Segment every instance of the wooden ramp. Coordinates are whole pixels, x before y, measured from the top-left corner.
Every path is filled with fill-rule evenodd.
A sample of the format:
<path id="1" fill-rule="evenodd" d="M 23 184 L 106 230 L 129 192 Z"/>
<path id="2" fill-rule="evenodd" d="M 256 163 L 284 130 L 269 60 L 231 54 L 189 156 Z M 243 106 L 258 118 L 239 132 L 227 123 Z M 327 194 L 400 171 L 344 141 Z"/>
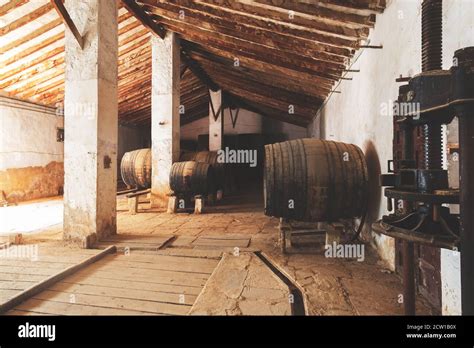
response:
<path id="1" fill-rule="evenodd" d="M 97 248 L 103 249 L 111 245 L 115 245 L 118 251 L 133 250 L 156 251 L 163 248 L 167 243 L 174 239 L 174 235 L 138 235 L 118 234 L 102 240 L 94 246 Z"/>
<path id="2" fill-rule="evenodd" d="M 128 255 L 121 253 L 106 256 L 95 263 L 56 283 L 7 312 L 8 315 L 151 315 L 186 315 L 212 273 L 221 259 L 220 254 L 208 254 L 192 250 L 184 251 L 163 250 L 155 253 L 145 252 L 133 252 Z"/>
<path id="3" fill-rule="evenodd" d="M 98 254 L 100 250 L 87 250 L 83 249 L 75 251 L 71 256 L 71 251 L 66 248 L 58 248 L 56 254 L 49 254 L 45 252 L 43 248 L 39 248 L 38 255 L 34 258 L 0 257 L 0 306 L 29 288 L 44 281 L 48 278 L 65 270 L 70 267 L 75 265 L 94 255 Z M 17 246 L 10 246 L 10 248 L 17 248 Z"/>

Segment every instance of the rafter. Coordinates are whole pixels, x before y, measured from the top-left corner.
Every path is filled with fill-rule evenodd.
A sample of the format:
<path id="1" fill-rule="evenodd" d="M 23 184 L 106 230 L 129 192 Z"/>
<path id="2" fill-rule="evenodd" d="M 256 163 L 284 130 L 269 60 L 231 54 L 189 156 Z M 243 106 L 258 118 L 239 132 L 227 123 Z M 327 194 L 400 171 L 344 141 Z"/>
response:
<path id="1" fill-rule="evenodd" d="M 165 37 L 166 31 L 162 26 L 156 23 L 152 20 L 150 18 L 142 8 L 133 0 L 121 0 L 125 8 L 131 13 L 141 22 L 143 26 L 159 36 L 163 39 Z"/>
<path id="2" fill-rule="evenodd" d="M 70 16 L 62 1 L 63 0 L 51 0 L 51 2 L 55 9 L 58 14 L 62 20 L 64 24 L 72 33 L 82 50 L 84 45 L 84 41 L 83 37 L 79 32 L 79 31 Z"/>
<path id="3" fill-rule="evenodd" d="M 321 6 L 318 2 L 310 3 L 305 3 L 300 1 L 294 0 L 274 1 L 276 0 L 255 0 L 253 1 L 259 4 L 264 8 L 270 8 L 276 11 L 292 11 L 294 16 L 307 16 L 311 18 L 336 25 L 346 26 L 357 29 L 363 27 L 373 27 L 375 23 L 375 14 L 363 15 L 356 13 L 349 13 L 342 11 Z"/>
<path id="4" fill-rule="evenodd" d="M 182 124 L 208 115 L 209 90 L 225 89 L 224 96 L 231 98 L 232 103 L 272 118 L 304 126 L 308 123 L 316 109 L 320 106 L 339 79 L 358 46 L 368 36 L 368 29 L 374 25 L 375 15 L 384 9 L 386 0 L 321 0 L 315 1 L 277 0 L 122 0 L 119 19 L 118 91 L 120 123 L 149 125 L 151 113 L 151 34 L 163 38 L 168 30 L 177 33 L 181 41 L 181 102 L 185 107 L 185 114 L 181 116 Z M 66 26 L 80 36 L 63 7 L 63 0 L 44 0 L 34 3 L 24 0 L 11 0 L 0 6 L 0 16 L 7 14 L 8 21 L 0 29 L 0 35 L 9 39 L 2 40 L 0 68 L 0 92 L 52 106 L 64 99 L 64 72 L 65 68 L 64 31 Z M 295 114 L 288 114 L 288 105 L 294 106 Z M 41 17 L 41 21 L 34 25 L 28 25 Z M 64 19 L 56 18 L 56 12 Z"/>
<path id="5" fill-rule="evenodd" d="M 315 18 L 310 18 L 298 16 L 292 16 L 286 11 L 282 11 L 278 9 L 260 6 L 252 1 L 247 1 L 241 0 L 237 1 L 233 0 L 196 0 L 197 3 L 203 3 L 229 9 L 235 12 L 265 19 L 267 21 L 271 21 L 283 24 L 289 26 L 297 26 L 307 28 L 341 38 L 357 39 L 368 35 L 368 28 L 358 29 L 354 29 L 339 25 L 331 25 L 320 21 Z"/>
<path id="6" fill-rule="evenodd" d="M 329 44 L 326 42 L 317 42 L 317 35 L 313 35 L 311 39 L 312 40 L 293 35 L 289 35 L 286 31 L 277 31 L 273 30 L 263 23 L 259 26 L 253 22 L 247 23 L 247 18 L 243 16 L 243 20 L 238 21 L 232 16 L 225 16 L 226 13 L 208 6 L 202 6 L 187 0 L 178 0 L 179 5 L 161 0 L 143 0 L 148 6 L 144 7 L 157 15 L 171 19 L 177 19 L 176 14 L 181 10 L 185 11 L 185 15 L 181 21 L 196 26 L 201 26 L 219 33 L 244 39 L 272 47 L 293 52 L 300 52 L 315 57 L 322 53 L 327 53 L 328 55 L 347 56 L 350 54 L 348 48 L 343 48 Z M 352 41 L 345 42 L 341 41 L 341 44 L 353 45 Z"/>

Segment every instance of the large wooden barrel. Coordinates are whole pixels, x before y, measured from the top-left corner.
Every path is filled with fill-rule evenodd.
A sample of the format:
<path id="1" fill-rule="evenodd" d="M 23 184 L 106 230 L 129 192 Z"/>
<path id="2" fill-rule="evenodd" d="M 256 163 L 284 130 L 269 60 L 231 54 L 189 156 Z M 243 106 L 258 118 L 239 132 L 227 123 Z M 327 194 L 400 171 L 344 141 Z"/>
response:
<path id="1" fill-rule="evenodd" d="M 151 185 L 151 149 L 146 148 L 133 151 L 126 152 L 122 158 L 120 167 L 121 171 L 122 180 L 128 187 L 145 188 L 149 188 Z"/>
<path id="2" fill-rule="evenodd" d="M 214 186 L 215 182 L 213 168 L 210 164 L 193 161 L 187 161 L 183 162 L 177 162 L 173 164 L 170 174 L 170 187 L 175 193 L 198 194 L 206 194 L 216 191 Z"/>
<path id="3" fill-rule="evenodd" d="M 366 205 L 368 194 L 368 172 L 364 155 L 360 148 L 355 145 L 338 142 L 313 139 L 299 139 L 265 146 L 264 195 L 266 215 L 304 221 L 325 221 L 330 222 L 345 218 L 359 217 L 363 215 Z"/>
<path id="4" fill-rule="evenodd" d="M 224 188 L 226 172 L 225 170 L 224 163 L 219 163 L 218 159 L 218 155 L 217 151 L 200 151 L 198 152 L 185 152 L 181 154 L 180 161 L 195 161 L 201 163 L 206 163 L 210 164 L 213 168 L 215 181 L 215 189 L 222 189 Z"/>

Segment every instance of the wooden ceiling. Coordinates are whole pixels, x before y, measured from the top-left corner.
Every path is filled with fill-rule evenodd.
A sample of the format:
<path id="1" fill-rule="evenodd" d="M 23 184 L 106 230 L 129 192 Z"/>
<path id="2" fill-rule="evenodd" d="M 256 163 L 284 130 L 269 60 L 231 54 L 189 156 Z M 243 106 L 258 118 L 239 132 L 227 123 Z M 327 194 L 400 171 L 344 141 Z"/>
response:
<path id="1" fill-rule="evenodd" d="M 150 34 L 163 36 L 166 31 L 176 32 L 181 37 L 182 59 L 181 103 L 185 108 L 182 124 L 208 115 L 208 88 L 220 88 L 224 90 L 226 103 L 246 108 L 269 117 L 304 126 L 308 124 L 343 73 L 349 61 L 375 22 L 375 14 L 384 11 L 385 0 L 173 0 L 123 0 L 119 12 L 119 120 L 125 124 L 149 124 L 151 111 L 151 59 Z M 62 103 L 64 96 L 64 25 L 49 0 L 0 0 L 0 90 L 3 94 L 52 106 Z"/>

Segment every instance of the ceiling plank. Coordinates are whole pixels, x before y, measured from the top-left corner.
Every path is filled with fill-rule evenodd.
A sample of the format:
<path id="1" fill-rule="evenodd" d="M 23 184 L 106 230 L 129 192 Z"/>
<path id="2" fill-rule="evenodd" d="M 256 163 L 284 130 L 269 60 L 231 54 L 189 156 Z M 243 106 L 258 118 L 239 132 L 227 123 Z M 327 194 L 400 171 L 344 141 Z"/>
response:
<path id="1" fill-rule="evenodd" d="M 10 23 L 1 28 L 0 29 L 0 36 L 3 36 L 14 31 L 14 30 L 18 29 L 27 24 L 37 19 L 47 13 L 53 10 L 53 6 L 49 3 L 48 3 L 29 13 Z"/>
<path id="2" fill-rule="evenodd" d="M 0 6 L 0 17 L 5 15 L 9 13 L 12 10 L 23 5 L 24 4 L 28 2 L 28 0 L 11 0 L 4 4 L 5 5 Z"/>
<path id="3" fill-rule="evenodd" d="M 251 52 L 242 50 L 238 51 L 238 46 L 234 47 L 223 45 L 219 46 L 218 44 L 215 45 L 204 42 L 197 44 L 186 42 L 185 46 L 187 50 L 198 51 L 205 55 L 210 53 L 222 57 L 226 58 L 231 61 L 234 67 L 254 67 L 261 70 L 276 71 L 283 74 L 293 76 L 298 75 L 305 76 L 311 79 L 317 79 L 323 84 L 330 84 L 334 81 L 338 80 L 343 71 L 344 65 L 341 65 L 337 68 L 330 67 L 315 63 L 309 63 L 302 60 L 292 60 L 282 56 L 276 56 L 264 50 Z"/>
<path id="4" fill-rule="evenodd" d="M 350 12 L 354 12 L 354 10 L 359 11 L 366 13 L 370 13 L 374 14 L 383 12 L 386 6 L 386 0 L 317 0 L 321 3 L 327 5 L 328 8 L 340 9 L 345 10 Z"/>
<path id="5" fill-rule="evenodd" d="M 294 53 L 297 52 L 316 58 L 320 55 L 322 60 L 325 53 L 328 60 L 332 56 L 342 57 L 349 56 L 351 52 L 349 49 L 315 41 L 313 37 L 311 40 L 292 35 L 289 35 L 281 31 L 269 30 L 266 26 L 262 27 L 248 24 L 242 21 L 237 21 L 231 16 L 226 16 L 224 11 L 219 16 L 217 11 L 204 11 L 210 7 L 201 8 L 197 4 L 186 1 L 178 1 L 179 5 L 160 0 L 143 0 L 148 6 L 143 6 L 152 12 L 162 17 L 178 20 L 181 22 L 203 27 L 213 31 L 232 36 Z M 183 18 L 176 16 L 181 10 L 184 14 Z M 183 3 L 190 6 L 182 6 Z"/>
<path id="6" fill-rule="evenodd" d="M 50 22 L 31 32 L 27 35 L 19 38 L 16 40 L 12 41 L 6 45 L 0 48 L 0 54 L 3 54 L 14 48 L 19 46 L 25 43 L 30 42 L 39 36 L 57 27 L 62 24 L 61 19 L 57 19 Z"/>
<path id="7" fill-rule="evenodd" d="M 239 67 L 234 66 L 233 61 L 225 58 L 210 54 L 204 55 L 196 51 L 189 51 L 192 58 L 200 63 L 206 70 L 214 68 L 215 64 L 219 64 L 224 69 L 238 73 L 244 74 L 249 77 L 253 76 L 269 83 L 277 83 L 280 85 L 288 85 L 299 91 L 304 90 L 311 91 L 309 94 L 317 96 L 330 90 L 330 88 L 318 83 L 318 79 L 313 76 L 308 79 L 300 74 L 284 75 L 254 66 L 244 66 L 240 65 Z"/>
<path id="8" fill-rule="evenodd" d="M 353 13 L 349 13 L 320 6 L 318 2 L 311 3 L 307 3 L 295 0 L 254 0 L 254 2 L 267 6 L 274 9 L 279 8 L 288 11 L 292 11 L 294 16 L 310 16 L 310 18 L 317 19 L 330 24 L 346 26 L 357 29 L 358 28 L 365 27 L 370 28 L 374 26 L 375 22 L 375 14 L 365 15 Z"/>
<path id="9" fill-rule="evenodd" d="M 291 16 L 287 11 L 283 11 L 276 9 L 262 7 L 251 1 L 237 0 L 196 0 L 196 2 L 209 4 L 233 10 L 235 12 L 246 14 L 261 18 L 267 21 L 271 21 L 284 24 L 288 26 L 299 26 L 315 30 L 324 34 L 347 39 L 358 39 L 368 35 L 368 28 L 355 29 L 340 25 L 329 25 L 326 23 L 310 18 L 298 16 Z"/>

